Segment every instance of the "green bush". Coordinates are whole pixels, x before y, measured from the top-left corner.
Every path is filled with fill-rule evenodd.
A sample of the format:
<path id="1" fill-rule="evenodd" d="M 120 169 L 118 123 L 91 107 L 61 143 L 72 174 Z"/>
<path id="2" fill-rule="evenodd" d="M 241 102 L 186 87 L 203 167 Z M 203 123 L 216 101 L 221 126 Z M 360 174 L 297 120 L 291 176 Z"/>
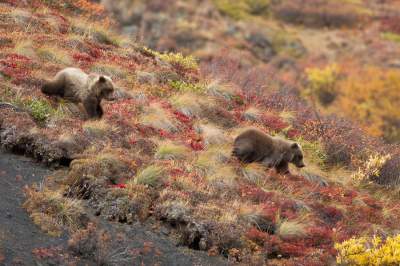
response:
<path id="1" fill-rule="evenodd" d="M 56 113 L 56 110 L 53 108 L 51 106 L 47 101 L 40 99 L 31 99 L 25 103 L 25 106 L 34 118 L 36 120 L 42 122 L 46 120 L 47 118 Z"/>

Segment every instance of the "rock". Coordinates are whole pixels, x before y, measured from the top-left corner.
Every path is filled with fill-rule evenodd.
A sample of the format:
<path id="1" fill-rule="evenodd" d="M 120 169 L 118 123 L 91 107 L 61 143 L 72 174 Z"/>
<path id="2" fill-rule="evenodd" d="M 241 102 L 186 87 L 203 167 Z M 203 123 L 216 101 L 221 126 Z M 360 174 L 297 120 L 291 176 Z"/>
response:
<path id="1" fill-rule="evenodd" d="M 188 246 L 193 249 L 198 250 L 206 250 L 211 246 L 211 242 L 209 238 L 210 234 L 210 226 L 204 223 L 198 222 L 189 222 L 186 227 L 183 233 L 182 234 L 181 239 L 182 243 Z"/>
<path id="2" fill-rule="evenodd" d="M 307 172 L 306 173 L 305 171 L 304 176 L 309 182 L 314 183 L 320 186 L 325 187 L 329 186 L 329 183 L 322 177 L 318 175 Z"/>
<path id="3" fill-rule="evenodd" d="M 250 35 L 246 37 L 247 41 L 252 45 L 251 49 L 254 55 L 258 57 L 262 60 L 266 62 L 271 61 L 272 57 L 276 55 L 276 52 L 273 47 L 272 41 L 264 34 L 260 32 L 255 32 L 250 34 Z"/>
<path id="4" fill-rule="evenodd" d="M 158 81 L 156 75 L 152 73 L 140 71 L 137 71 L 136 73 L 137 81 L 141 84 L 157 85 L 158 83 Z"/>

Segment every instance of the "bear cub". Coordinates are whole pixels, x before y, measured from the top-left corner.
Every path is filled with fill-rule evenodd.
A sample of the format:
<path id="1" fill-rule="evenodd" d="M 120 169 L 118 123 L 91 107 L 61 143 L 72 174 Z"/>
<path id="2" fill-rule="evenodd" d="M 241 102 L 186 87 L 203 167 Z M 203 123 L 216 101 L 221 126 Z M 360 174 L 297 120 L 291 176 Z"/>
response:
<path id="1" fill-rule="evenodd" d="M 75 68 L 65 68 L 56 74 L 53 80 L 45 82 L 41 89 L 42 92 L 48 95 L 56 95 L 75 103 L 82 103 L 88 118 L 101 118 L 103 114 L 103 110 L 100 104 L 102 99 L 111 100 L 114 92 L 114 85 L 110 77 L 96 74 L 86 74 L 81 69 Z"/>
<path id="2" fill-rule="evenodd" d="M 303 152 L 299 144 L 275 137 L 273 137 L 256 129 L 248 129 L 235 138 L 232 155 L 236 157 L 241 161 L 245 163 L 259 162 L 269 168 L 274 167 L 278 173 L 284 174 L 289 173 L 289 163 L 293 163 L 296 167 L 301 168 L 305 167 L 303 160 Z"/>

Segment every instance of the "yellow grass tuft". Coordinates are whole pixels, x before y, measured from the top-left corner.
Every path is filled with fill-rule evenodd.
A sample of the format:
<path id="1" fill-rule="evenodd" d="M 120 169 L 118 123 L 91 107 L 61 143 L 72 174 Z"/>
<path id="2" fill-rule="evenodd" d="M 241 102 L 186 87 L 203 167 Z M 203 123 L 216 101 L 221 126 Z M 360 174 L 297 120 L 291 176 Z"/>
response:
<path id="1" fill-rule="evenodd" d="M 198 133 L 202 135 L 204 139 L 204 142 L 207 147 L 211 145 L 221 145 L 225 143 L 229 142 L 229 139 L 225 137 L 225 136 L 222 130 L 216 126 L 212 124 L 200 124 L 196 126 L 196 131 L 197 129 Z"/>
<path id="2" fill-rule="evenodd" d="M 156 103 L 157 104 L 152 104 L 146 109 L 145 110 L 144 114 L 139 118 L 139 122 L 147 126 L 150 126 L 155 128 L 164 130 L 171 133 L 174 133 L 179 131 L 177 122 L 173 121 L 168 114 L 167 111 L 162 108 L 161 105 Z"/>
<path id="3" fill-rule="evenodd" d="M 167 141 L 160 144 L 156 153 L 155 156 L 156 159 L 173 160 L 183 159 L 188 156 L 189 150 L 189 149 L 183 145 L 176 144 L 171 142 L 172 141 Z"/>
<path id="4" fill-rule="evenodd" d="M 103 120 L 92 120 L 94 121 L 89 121 L 85 122 L 82 126 L 83 130 L 87 132 L 95 137 L 103 137 L 110 133 L 118 131 L 117 130 L 117 129 L 109 124 L 107 121 Z"/>
<path id="5" fill-rule="evenodd" d="M 283 239 L 293 239 L 302 238 L 306 236 L 306 225 L 303 223 L 297 220 L 292 221 L 284 220 L 278 224 L 277 234 Z"/>
<path id="6" fill-rule="evenodd" d="M 164 169 L 159 166 L 153 165 L 151 165 L 139 171 L 139 172 L 133 180 L 128 182 L 128 184 L 143 185 L 149 186 L 151 187 L 155 187 L 159 185 L 164 177 L 165 173 Z"/>
<path id="7" fill-rule="evenodd" d="M 189 117 L 200 117 L 202 112 L 201 102 L 204 102 L 203 97 L 199 98 L 196 94 L 188 92 L 183 94 L 178 94 L 172 97 L 171 99 L 171 103 L 173 107 L 182 113 Z"/>

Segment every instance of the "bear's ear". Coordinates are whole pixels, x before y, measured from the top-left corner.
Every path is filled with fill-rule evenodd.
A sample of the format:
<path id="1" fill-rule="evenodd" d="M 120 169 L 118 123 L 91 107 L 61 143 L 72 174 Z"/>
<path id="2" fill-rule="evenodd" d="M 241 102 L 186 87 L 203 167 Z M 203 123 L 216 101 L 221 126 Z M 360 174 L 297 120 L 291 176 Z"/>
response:
<path id="1" fill-rule="evenodd" d="M 300 148 L 298 147 L 300 146 L 296 143 L 292 143 L 294 144 L 291 144 L 291 148 L 294 149 Z"/>
<path id="2" fill-rule="evenodd" d="M 106 82 L 106 78 L 104 76 L 100 76 L 99 78 L 99 82 L 103 83 Z"/>

